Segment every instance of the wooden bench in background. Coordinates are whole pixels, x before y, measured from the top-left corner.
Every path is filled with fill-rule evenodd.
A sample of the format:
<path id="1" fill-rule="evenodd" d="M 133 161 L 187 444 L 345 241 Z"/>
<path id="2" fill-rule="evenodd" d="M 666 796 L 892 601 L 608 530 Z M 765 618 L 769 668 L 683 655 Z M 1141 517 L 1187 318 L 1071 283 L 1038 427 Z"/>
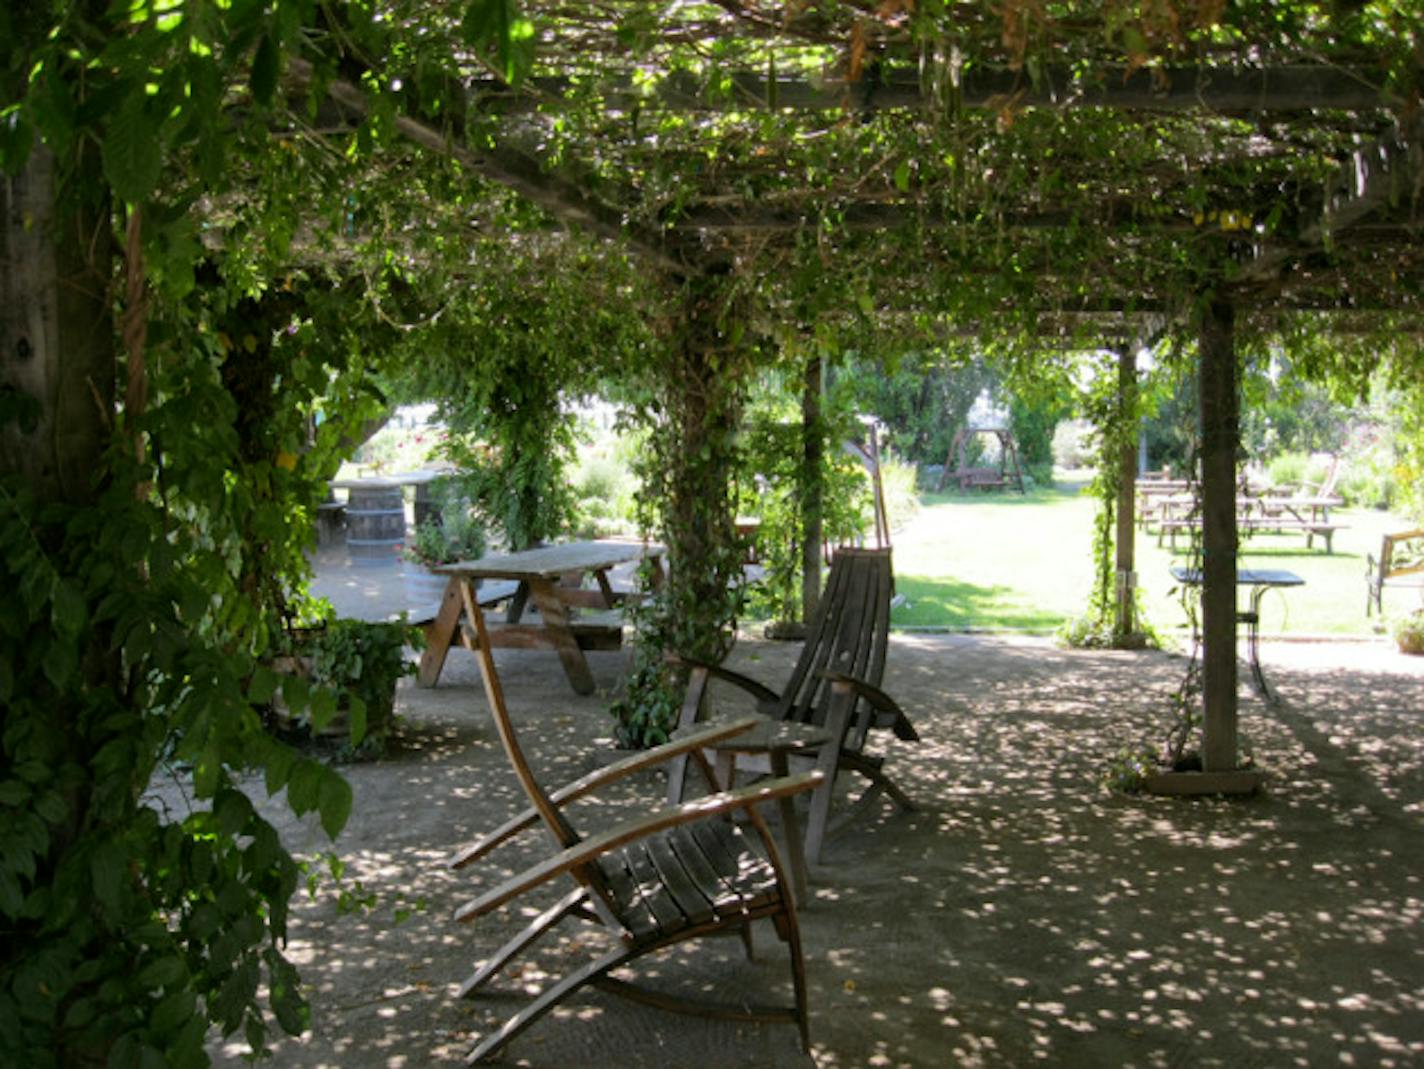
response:
<path id="1" fill-rule="evenodd" d="M 1373 610 L 1383 613 L 1382 600 L 1385 585 L 1424 588 L 1424 528 L 1383 536 L 1379 558 L 1367 553 L 1367 618 Z"/>

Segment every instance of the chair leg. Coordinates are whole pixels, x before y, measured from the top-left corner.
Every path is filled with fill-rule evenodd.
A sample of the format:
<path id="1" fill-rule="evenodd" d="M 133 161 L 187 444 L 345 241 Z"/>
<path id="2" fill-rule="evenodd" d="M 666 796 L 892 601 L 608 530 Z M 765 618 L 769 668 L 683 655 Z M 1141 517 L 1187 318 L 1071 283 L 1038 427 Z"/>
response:
<path id="1" fill-rule="evenodd" d="M 546 910 L 483 963 L 458 989 L 457 997 L 467 997 L 492 978 L 511 960 L 566 916 L 582 907 L 588 899 L 589 891 L 583 887 L 577 887 Z"/>
<path id="2" fill-rule="evenodd" d="M 698 666 L 690 671 L 686 694 L 679 715 L 678 728 L 689 731 L 698 721 L 710 678 L 706 668 Z M 668 804 L 677 805 L 682 803 L 684 794 L 688 759 L 687 755 L 680 755 L 668 763 Z"/>
<path id="3" fill-rule="evenodd" d="M 804 840 L 806 860 L 812 864 L 819 864 L 821 849 L 825 838 L 835 786 L 836 774 L 840 764 L 842 747 L 850 726 L 850 719 L 857 701 L 849 689 L 836 684 L 834 688 L 825 726 L 830 737 L 822 746 L 817 756 L 816 769 L 823 774 L 823 782 L 812 792 Z"/>
<path id="4" fill-rule="evenodd" d="M 803 1053 L 809 1053 L 809 1017 L 807 988 L 803 955 L 799 932 L 799 922 L 794 905 L 788 902 L 785 918 L 785 937 L 790 957 L 797 1024 Z"/>
<path id="5" fill-rule="evenodd" d="M 471 1051 L 466 1060 L 468 1064 L 475 1064 L 495 1053 L 565 998 L 635 956 L 636 952 L 624 947 L 619 947 L 595 959 L 540 993 L 533 1002 L 503 1024 L 497 1031 L 481 1040 Z"/>
<path id="6" fill-rule="evenodd" d="M 915 806 L 909 795 L 900 790 L 900 785 L 884 773 L 880 760 L 862 753 L 844 753 L 840 758 L 844 767 L 860 773 L 870 781 L 870 786 L 856 804 L 858 808 L 883 791 L 893 799 L 895 804 L 908 813 L 914 813 Z"/>

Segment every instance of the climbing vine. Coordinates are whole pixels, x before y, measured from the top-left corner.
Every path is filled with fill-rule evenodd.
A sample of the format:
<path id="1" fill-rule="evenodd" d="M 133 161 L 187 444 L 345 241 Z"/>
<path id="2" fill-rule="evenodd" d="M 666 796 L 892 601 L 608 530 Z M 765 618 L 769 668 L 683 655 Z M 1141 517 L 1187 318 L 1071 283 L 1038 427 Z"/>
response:
<path id="1" fill-rule="evenodd" d="M 654 597 L 636 612 L 637 649 L 625 693 L 613 708 L 621 738 L 627 745 L 646 746 L 664 741 L 674 724 L 680 699 L 679 676 L 664 660 L 665 653 L 677 653 L 700 661 L 719 662 L 730 648 L 742 602 L 742 549 L 734 528 L 739 422 L 758 346 L 749 333 L 748 295 L 737 277 L 715 277 L 686 284 L 681 294 L 681 317 L 660 361 L 654 363 L 638 416 L 650 429 L 647 451 L 638 467 L 641 480 L 638 503 L 644 529 L 655 532 L 668 548 L 668 575 Z"/>
<path id="2" fill-rule="evenodd" d="M 1096 354 L 1090 380 L 1080 396 L 1080 411 L 1090 423 L 1095 456 L 1094 475 L 1088 490 L 1095 500 L 1092 543 L 1093 583 L 1084 615 L 1067 623 L 1061 635 L 1069 644 L 1092 647 L 1115 647 L 1126 644 L 1141 645 L 1144 636 L 1153 641 L 1150 625 L 1143 619 L 1137 591 L 1122 589 L 1116 566 L 1118 510 L 1125 472 L 1124 463 L 1134 463 L 1142 410 L 1142 390 L 1137 382 L 1125 393 L 1118 371 L 1118 354 L 1104 351 Z M 1123 612 L 1122 598 L 1130 598 L 1131 613 Z"/>

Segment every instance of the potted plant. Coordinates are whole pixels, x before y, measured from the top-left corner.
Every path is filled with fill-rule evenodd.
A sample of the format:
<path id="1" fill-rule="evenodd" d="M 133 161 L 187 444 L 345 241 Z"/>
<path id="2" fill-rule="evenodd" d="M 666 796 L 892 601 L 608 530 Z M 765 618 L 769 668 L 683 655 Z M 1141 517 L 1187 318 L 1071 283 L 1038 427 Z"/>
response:
<path id="1" fill-rule="evenodd" d="M 414 674 L 417 666 L 405 657 L 406 646 L 421 646 L 421 632 L 402 620 L 377 623 L 340 617 L 321 626 L 288 633 L 286 654 L 273 665 L 290 678 L 272 703 L 280 725 L 309 732 L 314 738 L 348 739 L 351 746 L 364 753 L 381 753 L 392 724 L 396 685 L 402 676 Z M 287 700 L 298 710 L 293 714 Z"/>
<path id="2" fill-rule="evenodd" d="M 435 513 L 416 525 L 414 535 L 403 554 L 408 565 L 405 571 L 407 602 L 412 606 L 423 606 L 442 597 L 447 580 L 444 575 L 430 571 L 434 566 L 479 558 L 485 553 L 487 543 L 484 530 L 466 500 L 445 500 Z"/>
<path id="3" fill-rule="evenodd" d="M 1419 655 L 1424 654 L 1424 609 L 1420 609 L 1395 621 L 1392 632 L 1400 651 L 1407 654 Z"/>

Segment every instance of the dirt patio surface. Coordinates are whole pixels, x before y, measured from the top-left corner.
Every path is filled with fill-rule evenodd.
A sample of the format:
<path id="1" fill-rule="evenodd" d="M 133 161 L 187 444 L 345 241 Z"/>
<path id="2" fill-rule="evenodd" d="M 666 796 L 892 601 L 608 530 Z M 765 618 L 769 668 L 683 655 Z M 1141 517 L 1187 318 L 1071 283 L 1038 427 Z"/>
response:
<path id="1" fill-rule="evenodd" d="M 895 635 L 885 682 L 920 729 L 922 744 L 883 743 L 918 812 L 874 812 L 828 842 L 801 919 L 809 974 L 812 1050 L 800 1052 L 794 1027 L 701 1020 L 638 1005 L 588 989 L 512 1042 L 500 1063 L 540 1067 L 745 1066 L 1400 1066 L 1424 1064 L 1424 735 L 1420 734 L 1424 663 L 1381 643 L 1265 643 L 1262 659 L 1284 702 L 1270 709 L 1242 685 L 1242 741 L 1270 777 L 1267 792 L 1250 800 L 1127 798 L 1104 789 L 1101 778 L 1119 748 L 1161 741 L 1186 658 L 1163 652 L 1070 652 L 1030 638 Z M 547 852 L 541 832 L 530 833 L 463 874 L 442 868 L 447 853 L 506 818 L 524 803 L 496 738 L 470 653 L 454 652 L 437 689 L 401 685 L 398 745 L 384 761 L 345 768 L 356 798 L 350 824 L 334 849 L 376 903 L 365 913 L 339 916 L 330 894 L 294 902 L 291 949 L 314 1003 L 313 1032 L 277 1042 L 274 1065 L 366 1069 L 460 1064 L 472 1040 L 516 1010 L 531 990 L 587 960 L 603 938 L 569 923 L 480 998 L 457 1002 L 453 988 L 535 908 L 564 892 L 561 884 L 468 926 L 450 919 L 456 906 Z M 624 671 L 626 652 L 589 654 L 599 693 L 574 696 L 551 652 L 500 651 L 497 659 L 515 721 L 545 783 L 565 783 L 608 759 L 612 727 L 606 709 Z M 781 1002 L 790 1000 L 785 951 L 767 927 L 749 963 L 736 940 L 706 940 L 634 963 L 633 978 L 674 989 Z M 574 821 L 587 832 L 660 801 L 662 779 L 650 773 L 578 806 Z M 797 647 L 743 638 L 730 662 L 774 685 L 786 677 Z M 331 848 L 313 820 L 294 820 L 279 799 L 264 805 L 294 849 L 306 857 Z M 242 1044 L 213 1042 L 217 1063 L 238 1065 Z"/>

